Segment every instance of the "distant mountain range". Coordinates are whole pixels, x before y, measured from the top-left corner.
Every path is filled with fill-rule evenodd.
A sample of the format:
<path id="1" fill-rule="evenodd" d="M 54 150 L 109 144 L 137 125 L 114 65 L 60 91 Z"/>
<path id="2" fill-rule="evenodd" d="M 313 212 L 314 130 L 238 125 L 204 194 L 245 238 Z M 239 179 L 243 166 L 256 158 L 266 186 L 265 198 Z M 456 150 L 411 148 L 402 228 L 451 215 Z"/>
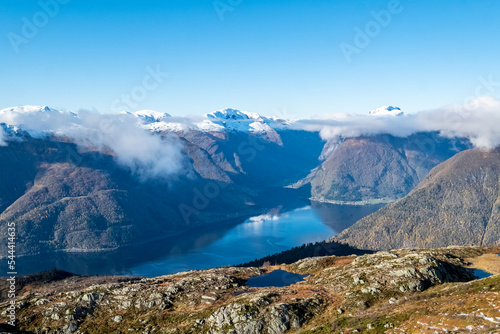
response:
<path id="1" fill-rule="evenodd" d="M 432 168 L 472 145 L 467 139 L 442 137 L 436 132 L 421 132 L 405 137 L 383 134 L 364 135 L 324 140 L 318 131 L 307 131 L 294 125 L 293 121 L 230 109 L 215 111 L 197 119 L 173 117 L 168 114 L 147 110 L 111 116 L 102 116 L 97 123 L 94 115 L 78 114 L 58 111 L 48 107 L 25 106 L 0 110 L 0 147 L 0 234 L 8 222 L 16 222 L 18 230 L 18 255 L 56 250 L 75 251 L 98 251 L 146 242 L 217 222 L 258 214 L 287 201 L 284 196 L 311 198 L 317 201 L 340 203 L 364 203 L 391 202 L 405 196 L 421 182 Z M 403 116 L 398 107 L 385 107 L 371 114 L 380 117 Z M 163 174 L 157 171 L 179 159 Z M 144 170 L 161 178 L 141 175 Z M 5 255 L 6 243 L 1 243 L 0 252 Z M 124 147 L 116 138 L 126 142 Z"/>

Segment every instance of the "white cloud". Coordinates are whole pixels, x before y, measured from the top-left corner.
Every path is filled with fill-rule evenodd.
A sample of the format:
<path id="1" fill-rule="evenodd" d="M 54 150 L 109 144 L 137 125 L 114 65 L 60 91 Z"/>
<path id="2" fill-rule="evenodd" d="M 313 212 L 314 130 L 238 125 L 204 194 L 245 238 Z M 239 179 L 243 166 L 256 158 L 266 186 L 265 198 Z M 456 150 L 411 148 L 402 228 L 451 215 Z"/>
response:
<path id="1" fill-rule="evenodd" d="M 489 96 L 477 98 L 460 106 L 450 106 L 417 114 L 419 117 L 419 122 L 423 130 L 439 130 L 444 135 L 450 137 L 459 136 L 468 137 L 476 147 L 487 148 L 493 148 L 500 145 L 500 100 Z"/>
<path id="2" fill-rule="evenodd" d="M 389 116 L 378 116 L 351 114 L 333 114 L 310 120 L 304 120 L 294 123 L 293 127 L 313 131 L 319 131 L 323 139 L 327 140 L 338 137 L 348 138 L 363 135 L 390 134 L 400 137 L 405 137 L 417 132 L 426 131 L 439 131 L 443 136 L 452 137 L 468 137 L 476 147 L 487 148 L 493 148 L 500 145 L 500 100 L 492 97 L 487 96 L 478 98 L 458 106 L 448 106 L 433 110 L 419 112 L 419 113 L 395 117 Z"/>
<path id="3" fill-rule="evenodd" d="M 163 137 L 154 134 L 138 126 L 138 119 L 131 115 L 105 115 L 88 112 L 79 112 L 80 125 L 68 129 L 60 129 L 60 132 L 64 132 L 79 145 L 95 147 L 101 150 L 111 149 L 115 153 L 117 162 L 127 167 L 143 179 L 149 179 L 166 178 L 180 171 L 183 166 L 185 157 L 182 152 L 182 145 L 175 135 Z"/>
<path id="4" fill-rule="evenodd" d="M 67 137 L 80 147 L 93 148 L 102 152 L 111 153 L 119 164 L 129 169 L 142 180 L 163 178 L 167 178 L 180 171 L 183 166 L 185 159 L 180 142 L 176 136 L 170 136 L 162 137 L 154 134 L 138 126 L 139 119 L 131 115 L 122 115 L 99 114 L 91 112 L 82 111 L 77 115 L 73 113 L 56 111 L 48 108 L 30 107 L 31 109 L 25 110 L 13 108 L 0 110 L 0 122 L 21 127 L 35 137 L 44 136 L 48 133 Z"/>

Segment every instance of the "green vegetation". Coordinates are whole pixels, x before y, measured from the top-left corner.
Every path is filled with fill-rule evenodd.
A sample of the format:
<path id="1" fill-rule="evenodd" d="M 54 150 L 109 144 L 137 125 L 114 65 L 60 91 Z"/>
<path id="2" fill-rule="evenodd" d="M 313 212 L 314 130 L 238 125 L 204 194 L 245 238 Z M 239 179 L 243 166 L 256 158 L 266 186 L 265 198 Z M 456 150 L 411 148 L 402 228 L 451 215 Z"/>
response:
<path id="1" fill-rule="evenodd" d="M 346 244 L 332 242 L 318 242 L 314 243 L 310 243 L 295 247 L 289 250 L 283 251 L 283 252 L 271 255 L 246 263 L 238 265 L 240 267 L 260 267 L 267 263 L 271 265 L 286 264 L 290 264 L 302 259 L 309 257 L 316 257 L 336 255 L 337 256 L 360 255 L 373 253 L 373 251 L 356 249 Z"/>

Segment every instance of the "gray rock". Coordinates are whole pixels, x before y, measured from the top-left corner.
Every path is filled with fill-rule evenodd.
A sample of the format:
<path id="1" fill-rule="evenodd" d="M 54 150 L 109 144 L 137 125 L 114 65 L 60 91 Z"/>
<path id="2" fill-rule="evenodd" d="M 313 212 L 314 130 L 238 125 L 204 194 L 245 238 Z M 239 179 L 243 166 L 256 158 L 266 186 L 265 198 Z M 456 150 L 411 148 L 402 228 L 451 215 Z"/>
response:
<path id="1" fill-rule="evenodd" d="M 43 305 L 50 302 L 50 300 L 48 299 L 42 299 L 44 298 L 36 300 L 34 304 L 37 306 Z"/>
<path id="2" fill-rule="evenodd" d="M 216 299 L 218 298 L 211 296 L 202 295 L 201 298 L 207 300 L 214 301 L 218 300 Z"/>
<path id="3" fill-rule="evenodd" d="M 62 328 L 64 334 L 70 334 L 75 333 L 78 329 L 78 324 L 75 322 L 73 322 L 66 325 Z"/>
<path id="4" fill-rule="evenodd" d="M 389 275 L 393 276 L 408 277 L 406 278 L 415 277 L 417 274 L 417 272 L 415 268 L 404 268 L 406 269 L 397 270 L 389 272 Z"/>
<path id="5" fill-rule="evenodd" d="M 118 308 L 121 309 L 126 309 L 130 308 L 132 303 L 130 302 L 132 301 L 124 301 L 120 304 L 119 304 Z"/>
<path id="6" fill-rule="evenodd" d="M 117 315 L 113 317 L 110 319 L 114 322 L 119 323 L 123 321 L 123 316 L 119 315 Z"/>
<path id="7" fill-rule="evenodd" d="M 376 294 L 381 292 L 382 291 L 378 289 L 373 287 L 369 287 L 365 288 L 362 288 L 361 291 L 363 293 L 369 293 L 373 295 L 374 294 Z"/>
<path id="8" fill-rule="evenodd" d="M 408 289 L 411 291 L 417 292 L 421 292 L 424 291 L 425 287 L 423 282 L 421 281 L 412 281 L 408 283 Z"/>
<path id="9" fill-rule="evenodd" d="M 353 279 L 353 284 L 356 285 L 361 285 L 365 284 L 365 281 L 358 276 L 354 276 Z"/>
<path id="10" fill-rule="evenodd" d="M 102 298 L 102 294 L 94 293 L 90 293 L 83 295 L 81 298 L 82 301 L 90 302 L 94 302 L 97 301 Z"/>

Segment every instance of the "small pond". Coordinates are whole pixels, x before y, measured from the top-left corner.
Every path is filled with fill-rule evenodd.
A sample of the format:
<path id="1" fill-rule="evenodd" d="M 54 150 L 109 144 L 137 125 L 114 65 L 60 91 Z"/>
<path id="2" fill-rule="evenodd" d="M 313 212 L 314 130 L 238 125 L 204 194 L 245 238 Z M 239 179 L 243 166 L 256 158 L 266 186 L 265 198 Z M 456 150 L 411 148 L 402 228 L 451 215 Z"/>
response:
<path id="1" fill-rule="evenodd" d="M 282 270 L 276 270 L 267 274 L 251 277 L 247 280 L 246 284 L 252 287 L 282 287 L 289 286 L 298 282 L 303 281 L 307 275 L 302 275 L 289 272 Z"/>
<path id="2" fill-rule="evenodd" d="M 475 276 L 479 279 L 486 278 L 492 276 L 492 274 L 482 270 L 478 269 L 474 269 L 474 276 Z"/>

